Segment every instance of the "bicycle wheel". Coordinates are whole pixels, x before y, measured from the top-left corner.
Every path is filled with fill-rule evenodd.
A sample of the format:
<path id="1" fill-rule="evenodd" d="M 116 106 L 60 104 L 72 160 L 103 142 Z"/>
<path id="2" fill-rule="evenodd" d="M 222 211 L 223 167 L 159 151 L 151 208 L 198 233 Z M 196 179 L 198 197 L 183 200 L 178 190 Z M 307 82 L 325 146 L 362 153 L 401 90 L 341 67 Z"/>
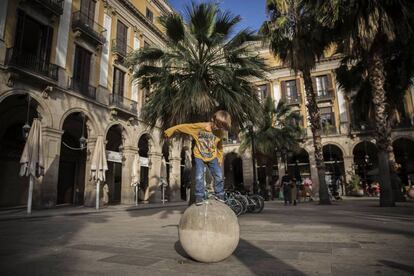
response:
<path id="1" fill-rule="evenodd" d="M 252 211 L 252 212 L 257 213 L 263 212 L 262 211 L 264 207 L 264 198 L 259 195 L 252 195 L 248 197 L 254 202 L 254 207 Z"/>
<path id="2" fill-rule="evenodd" d="M 234 198 L 240 202 L 243 208 L 242 213 L 246 213 L 248 211 L 248 207 L 249 203 L 248 199 L 244 196 L 240 194 L 236 194 L 235 193 Z"/>
<path id="3" fill-rule="evenodd" d="M 237 217 L 238 216 L 242 213 L 243 208 L 240 202 L 234 198 L 229 198 L 226 200 L 226 204 L 233 210 Z"/>

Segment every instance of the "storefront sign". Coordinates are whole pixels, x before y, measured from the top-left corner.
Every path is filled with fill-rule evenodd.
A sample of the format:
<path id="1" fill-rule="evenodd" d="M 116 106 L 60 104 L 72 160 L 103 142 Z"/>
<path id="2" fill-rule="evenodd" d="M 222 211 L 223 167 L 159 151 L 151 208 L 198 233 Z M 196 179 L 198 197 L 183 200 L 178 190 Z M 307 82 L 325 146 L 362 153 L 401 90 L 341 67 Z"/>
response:
<path id="1" fill-rule="evenodd" d="M 149 158 L 144 157 L 140 157 L 140 166 L 145 167 L 149 167 Z"/>
<path id="2" fill-rule="evenodd" d="M 112 162 L 118 163 L 122 163 L 122 153 L 113 151 L 106 150 L 107 160 L 107 161 Z"/>

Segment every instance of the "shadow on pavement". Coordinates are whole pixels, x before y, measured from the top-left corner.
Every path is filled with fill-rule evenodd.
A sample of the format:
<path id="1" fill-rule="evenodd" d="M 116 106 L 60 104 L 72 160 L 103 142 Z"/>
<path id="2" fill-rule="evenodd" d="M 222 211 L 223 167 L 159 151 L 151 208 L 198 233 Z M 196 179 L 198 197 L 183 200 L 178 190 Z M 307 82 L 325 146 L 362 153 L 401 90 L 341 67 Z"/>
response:
<path id="1" fill-rule="evenodd" d="M 241 262 L 245 267 L 249 269 L 252 274 L 257 275 L 307 275 L 302 272 L 291 266 L 260 248 L 243 239 L 240 239 L 238 246 L 231 256 L 227 259 L 221 262 L 231 262 L 234 258 Z M 184 250 L 179 241 L 177 241 L 174 247 L 175 251 L 182 257 L 186 259 L 191 262 L 198 263 L 198 262 L 192 259 Z"/>
<path id="2" fill-rule="evenodd" d="M 291 266 L 260 248 L 243 239 L 240 239 L 239 244 L 235 251 L 232 255 L 235 257 L 247 267 L 253 274 L 258 275 L 305 275 L 304 273 Z"/>
<path id="3" fill-rule="evenodd" d="M 408 272 L 412 274 L 414 274 L 414 267 L 412 266 L 407 265 L 391 261 L 385 260 L 379 260 L 379 264 L 380 263 L 386 266 L 403 271 Z"/>

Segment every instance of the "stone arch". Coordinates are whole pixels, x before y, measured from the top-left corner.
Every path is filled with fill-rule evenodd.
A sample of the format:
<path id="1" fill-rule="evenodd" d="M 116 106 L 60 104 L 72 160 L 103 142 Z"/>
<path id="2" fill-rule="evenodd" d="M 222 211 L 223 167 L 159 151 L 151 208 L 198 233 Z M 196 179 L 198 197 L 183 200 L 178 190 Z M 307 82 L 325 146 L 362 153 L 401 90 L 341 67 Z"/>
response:
<path id="1" fill-rule="evenodd" d="M 409 135 L 403 134 L 405 135 L 399 135 L 395 137 L 392 139 L 392 143 L 393 143 L 397 140 L 402 139 L 406 139 L 414 142 L 414 137 Z"/>
<path id="2" fill-rule="evenodd" d="M 342 151 L 342 156 L 347 156 L 351 153 L 347 152 L 347 151 L 341 144 L 335 141 L 328 141 L 330 140 L 327 141 L 321 145 L 323 146 L 323 147 L 330 144 L 331 145 L 333 145 L 340 149 L 341 153 Z"/>
<path id="3" fill-rule="evenodd" d="M 60 120 L 58 128 L 59 130 L 63 130 L 63 125 L 65 121 L 71 114 L 79 112 L 85 114 L 86 118 L 88 119 L 86 123 L 88 130 L 88 137 L 90 138 L 99 135 L 98 125 L 97 124 L 92 115 L 87 109 L 76 107 L 77 108 L 72 108 L 66 111 L 62 116 Z"/>
<path id="4" fill-rule="evenodd" d="M 119 121 L 114 121 L 116 122 L 112 122 L 106 126 L 106 128 L 104 131 L 104 136 L 105 138 L 107 134 L 111 127 L 118 125 L 120 125 L 122 128 L 122 134 L 124 142 L 124 146 L 135 146 L 132 142 L 132 138 L 131 140 L 132 135 L 130 134 L 130 130 L 127 125 L 123 122 Z"/>
<path id="5" fill-rule="evenodd" d="M 43 128 L 44 127 L 53 127 L 53 117 L 49 107 L 44 98 L 38 95 L 38 92 L 30 91 L 32 90 L 22 89 L 11 89 L 3 92 L 0 96 L 0 104 L 7 98 L 14 95 L 23 95 L 27 94 L 38 103 L 41 109 L 40 115 L 42 116 L 42 120 L 41 120 Z"/>
<path id="6" fill-rule="evenodd" d="M 398 175 L 399 175 L 403 185 L 406 186 L 414 182 L 414 139 L 410 137 L 403 136 L 399 136 L 399 138 L 395 139 L 392 144 L 396 163 L 399 165 L 397 171 Z"/>
<path id="7" fill-rule="evenodd" d="M 377 146 L 367 139 L 361 140 L 353 146 L 352 152 L 354 159 L 354 168 L 355 172 L 361 179 L 364 187 L 371 182 L 377 178 L 378 172 L 378 167 Z"/>
<path id="8" fill-rule="evenodd" d="M 154 151 L 155 145 L 155 141 L 153 136 L 148 132 L 143 132 L 138 135 L 138 139 L 136 143 L 136 145 L 138 145 L 140 140 L 141 140 L 142 137 L 146 136 L 148 139 L 148 143 L 149 151 L 150 153 L 153 149 Z"/>
<path id="9" fill-rule="evenodd" d="M 285 167 L 289 174 L 290 175 L 294 177 L 299 181 L 304 179 L 306 177 L 311 177 L 310 160 L 310 156 L 309 152 L 306 148 L 302 147 L 297 150 L 298 151 L 292 152 L 287 154 L 287 157 L 285 157 L 286 162 Z"/>
<path id="10" fill-rule="evenodd" d="M 335 143 L 328 143 L 323 146 L 323 151 L 324 161 L 326 169 L 325 178 L 327 185 L 333 185 L 340 177 L 345 175 L 344 156 L 344 150 Z"/>

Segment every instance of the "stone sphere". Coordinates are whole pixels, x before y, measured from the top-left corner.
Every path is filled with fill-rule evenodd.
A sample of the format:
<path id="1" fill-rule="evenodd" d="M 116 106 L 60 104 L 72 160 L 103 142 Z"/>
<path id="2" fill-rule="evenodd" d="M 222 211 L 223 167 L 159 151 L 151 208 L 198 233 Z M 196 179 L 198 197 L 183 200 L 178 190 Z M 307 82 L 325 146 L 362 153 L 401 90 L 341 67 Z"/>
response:
<path id="1" fill-rule="evenodd" d="M 231 209 L 223 203 L 213 200 L 208 200 L 198 207 L 194 204 L 187 208 L 181 218 L 178 229 L 180 243 L 187 254 L 194 259 L 200 262 L 209 263 L 218 262 L 225 259 L 231 255 L 238 245 L 239 239 L 239 226 L 237 217 Z"/>

